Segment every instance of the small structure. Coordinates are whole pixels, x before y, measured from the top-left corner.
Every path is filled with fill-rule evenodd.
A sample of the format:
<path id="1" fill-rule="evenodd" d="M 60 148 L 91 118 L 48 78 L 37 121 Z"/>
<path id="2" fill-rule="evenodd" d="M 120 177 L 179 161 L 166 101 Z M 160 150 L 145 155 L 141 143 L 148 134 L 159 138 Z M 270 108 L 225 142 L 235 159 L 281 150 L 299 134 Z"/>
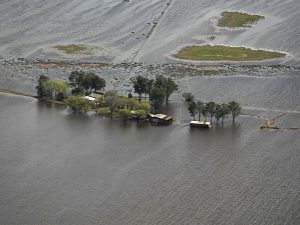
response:
<path id="1" fill-rule="evenodd" d="M 172 123 L 173 121 L 173 117 L 163 114 L 148 114 L 149 120 L 151 123 L 155 124 L 168 125 Z"/>
<path id="2" fill-rule="evenodd" d="M 196 121 L 191 121 L 190 123 L 190 127 L 194 127 L 205 128 L 210 128 L 212 127 L 210 122 Z"/>

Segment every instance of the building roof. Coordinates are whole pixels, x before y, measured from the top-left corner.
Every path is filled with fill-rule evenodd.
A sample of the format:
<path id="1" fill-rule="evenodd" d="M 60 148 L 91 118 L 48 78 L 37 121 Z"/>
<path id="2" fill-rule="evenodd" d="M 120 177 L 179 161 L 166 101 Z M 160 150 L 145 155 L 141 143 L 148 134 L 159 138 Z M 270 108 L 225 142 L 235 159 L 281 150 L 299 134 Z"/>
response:
<path id="1" fill-rule="evenodd" d="M 167 120 L 165 121 L 173 119 L 172 117 L 164 114 L 149 114 L 149 116 L 153 118 L 157 118 L 163 120 Z"/>

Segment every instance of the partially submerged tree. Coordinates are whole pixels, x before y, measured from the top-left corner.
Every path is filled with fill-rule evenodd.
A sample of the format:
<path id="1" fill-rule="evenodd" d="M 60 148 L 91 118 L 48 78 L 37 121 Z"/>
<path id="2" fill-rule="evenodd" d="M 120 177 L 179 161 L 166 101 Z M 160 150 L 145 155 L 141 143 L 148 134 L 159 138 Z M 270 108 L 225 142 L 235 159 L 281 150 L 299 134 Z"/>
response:
<path id="1" fill-rule="evenodd" d="M 159 109 L 163 102 L 164 98 L 165 97 L 164 92 L 161 88 L 157 87 L 154 87 L 151 92 L 150 94 L 150 98 L 151 104 L 154 109 L 155 113 Z"/>
<path id="2" fill-rule="evenodd" d="M 149 79 L 148 79 L 144 77 L 139 75 L 139 76 L 132 78 L 131 80 L 133 83 L 134 92 L 138 94 L 139 98 L 139 101 L 141 101 L 142 95 L 145 94 L 145 96 L 148 92 Z"/>
<path id="3" fill-rule="evenodd" d="M 88 109 L 92 107 L 92 103 L 89 100 L 82 97 L 76 96 L 69 96 L 68 98 L 64 100 L 67 106 L 71 107 L 70 108 L 73 112 L 86 113 Z"/>
<path id="4" fill-rule="evenodd" d="M 215 114 L 215 110 L 216 106 L 215 102 L 209 102 L 205 104 L 206 110 L 210 117 L 210 122 L 212 122 L 212 118 Z"/>
<path id="5" fill-rule="evenodd" d="M 165 92 L 165 96 L 166 104 L 168 104 L 169 98 L 171 94 L 178 90 L 178 86 L 175 82 L 175 81 L 170 78 L 167 78 L 162 75 L 157 75 L 156 78 L 155 83 L 155 87 L 158 87 Z"/>
<path id="6" fill-rule="evenodd" d="M 222 125 L 224 120 L 224 119 L 229 113 L 228 105 L 223 103 L 224 104 L 218 105 L 216 106 L 215 115 L 215 116 L 217 120 L 218 122 L 221 117 L 222 121 Z"/>
<path id="7" fill-rule="evenodd" d="M 194 120 L 196 120 L 197 110 L 197 105 L 193 100 L 189 105 L 188 109 L 191 116 L 193 116 Z"/>
<path id="8" fill-rule="evenodd" d="M 232 120 L 233 124 L 235 122 L 235 118 L 240 114 L 241 114 L 241 108 L 240 104 L 234 101 L 232 101 L 228 103 L 228 109 L 232 116 Z"/>
<path id="9" fill-rule="evenodd" d="M 201 116 L 203 114 L 203 110 L 205 109 L 205 104 L 201 101 L 197 101 L 196 103 L 196 107 L 198 115 L 199 120 L 200 122 Z"/>

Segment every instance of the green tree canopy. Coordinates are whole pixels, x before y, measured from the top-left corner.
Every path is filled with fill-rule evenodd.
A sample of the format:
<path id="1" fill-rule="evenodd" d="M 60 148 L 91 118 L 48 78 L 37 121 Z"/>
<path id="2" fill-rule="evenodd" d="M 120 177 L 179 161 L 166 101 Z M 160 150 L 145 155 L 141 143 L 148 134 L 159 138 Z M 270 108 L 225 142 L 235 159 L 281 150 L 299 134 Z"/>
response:
<path id="1" fill-rule="evenodd" d="M 139 98 L 139 101 L 141 101 L 142 94 L 149 94 L 149 90 L 152 88 L 149 86 L 152 86 L 152 81 L 144 77 L 139 75 L 131 79 L 131 80 L 133 84 L 134 92 L 138 94 Z"/>
<path id="2" fill-rule="evenodd" d="M 46 83 L 49 79 L 49 77 L 42 75 L 41 75 L 38 80 L 38 85 L 36 87 L 37 92 L 37 96 L 40 98 L 47 97 L 51 97 L 51 92 L 47 91 L 44 87 L 44 83 Z"/>
<path id="3" fill-rule="evenodd" d="M 46 80 L 48 81 L 44 82 L 42 86 L 44 89 L 45 90 L 50 92 L 52 97 L 54 96 L 56 98 L 61 98 L 61 96 L 65 96 L 67 92 L 68 88 L 68 83 L 66 81 L 60 80 Z"/>
<path id="4" fill-rule="evenodd" d="M 233 123 L 235 122 L 235 118 L 240 114 L 241 114 L 241 108 L 240 104 L 234 101 L 232 101 L 228 103 L 228 109 L 232 116 L 232 119 Z"/>
<path id="5" fill-rule="evenodd" d="M 175 81 L 170 78 L 167 78 L 162 75 L 157 75 L 156 77 L 155 84 L 154 82 L 155 87 L 158 87 L 165 92 L 166 105 L 168 103 L 170 95 L 176 91 L 178 90 L 178 86 L 175 82 Z"/>
<path id="6" fill-rule="evenodd" d="M 97 91 L 101 91 L 105 88 L 106 84 L 106 83 L 104 79 L 99 77 L 95 74 L 91 72 L 87 73 L 83 71 L 79 71 L 75 70 L 76 71 L 72 71 L 69 77 L 70 85 L 74 88 L 80 87 L 84 89 L 86 92 Z"/>
<path id="7" fill-rule="evenodd" d="M 207 112 L 210 116 L 210 122 L 212 122 L 212 117 L 213 117 L 215 113 L 216 103 L 214 102 L 209 102 L 205 104 L 206 110 Z"/>
<path id="8" fill-rule="evenodd" d="M 88 100 L 83 97 L 77 96 L 69 96 L 68 98 L 64 100 L 67 106 L 69 106 L 72 111 L 75 112 L 86 113 L 88 109 L 92 107 L 92 103 Z"/>
<path id="9" fill-rule="evenodd" d="M 108 106 L 110 110 L 110 115 L 111 119 L 113 118 L 113 114 L 114 112 L 120 104 L 120 99 L 117 92 L 118 91 L 110 90 L 106 92 L 105 91 L 104 97 L 104 101 Z"/>
<path id="10" fill-rule="evenodd" d="M 159 87 L 154 87 L 151 91 L 150 96 L 151 104 L 153 107 L 155 112 L 159 109 L 162 104 L 165 97 L 165 94 L 163 89 Z"/>

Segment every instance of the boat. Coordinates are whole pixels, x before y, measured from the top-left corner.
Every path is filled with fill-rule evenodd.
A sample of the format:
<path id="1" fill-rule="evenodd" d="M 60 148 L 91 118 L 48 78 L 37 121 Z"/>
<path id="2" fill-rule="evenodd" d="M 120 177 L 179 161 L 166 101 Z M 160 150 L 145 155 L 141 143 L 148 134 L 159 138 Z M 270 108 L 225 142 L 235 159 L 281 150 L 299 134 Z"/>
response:
<path id="1" fill-rule="evenodd" d="M 205 128 L 210 128 L 212 127 L 210 122 L 196 121 L 191 121 L 190 123 L 190 127 L 194 127 Z"/>

